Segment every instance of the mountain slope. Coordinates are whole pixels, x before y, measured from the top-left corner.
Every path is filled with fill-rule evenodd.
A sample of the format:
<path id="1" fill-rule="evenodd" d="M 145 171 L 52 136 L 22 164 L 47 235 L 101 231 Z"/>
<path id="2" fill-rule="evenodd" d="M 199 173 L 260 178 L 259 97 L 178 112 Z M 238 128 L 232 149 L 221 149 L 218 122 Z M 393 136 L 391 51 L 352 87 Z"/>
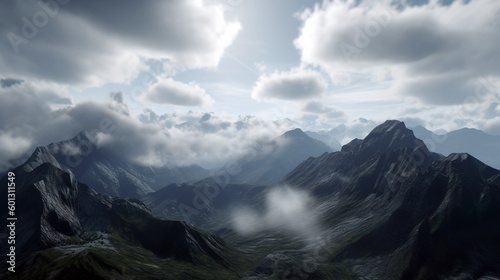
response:
<path id="1" fill-rule="evenodd" d="M 72 139 L 51 144 L 47 147 L 61 166 L 72 171 L 78 180 L 94 188 L 97 192 L 114 196 L 127 196 L 138 197 L 142 195 L 158 189 L 170 183 L 180 183 L 193 180 L 197 180 L 208 177 L 208 171 L 196 165 L 181 167 L 158 167 L 146 166 L 122 160 L 113 155 L 103 154 L 94 144 L 94 137 L 85 131 L 83 131 Z"/>
<path id="2" fill-rule="evenodd" d="M 112 277 L 124 278 L 128 275 L 144 276 L 145 271 L 151 270 L 151 276 L 165 269 L 164 259 L 170 259 L 179 266 L 177 270 L 170 267 L 170 272 L 179 274 L 179 279 L 183 279 L 182 274 L 196 269 L 202 274 L 192 279 L 204 279 L 204 270 L 210 267 L 209 271 L 215 268 L 222 272 L 218 275 L 235 274 L 226 268 L 242 257 L 219 237 L 202 232 L 186 223 L 177 221 L 161 220 L 153 216 L 145 205 L 137 199 L 114 198 L 96 193 L 93 189 L 77 181 L 73 175 L 54 166 L 55 160 L 46 148 L 38 148 L 25 164 L 14 169 L 16 188 L 16 263 L 16 273 L 4 272 L 1 279 L 30 279 L 47 278 L 50 274 L 53 279 L 65 278 L 77 272 L 81 273 L 77 280 L 86 275 L 92 279 L 97 278 L 108 279 Z M 6 264 L 5 257 L 11 245 L 3 241 L 0 248 L 2 267 Z M 7 191 L 4 187 L 0 192 L 1 197 L 7 200 Z M 3 220 L 7 219 L 7 211 L 3 210 L 0 215 Z M 8 233 L 8 227 L 2 227 L 2 234 Z M 7 185 L 6 175 L 1 181 L 3 185 Z M 74 267 L 74 271 L 68 270 L 64 267 Z M 136 263 L 136 259 L 144 262 Z"/>
<path id="3" fill-rule="evenodd" d="M 322 142 L 307 136 L 301 129 L 296 129 L 287 132 L 270 142 L 263 144 L 256 148 L 252 154 L 242 157 L 232 164 L 239 167 L 237 172 L 231 172 L 230 182 L 233 183 L 257 185 L 266 185 L 274 183 L 278 181 L 301 162 L 312 156 L 318 156 L 326 152 L 331 152 L 332 150 Z"/>
<path id="4" fill-rule="evenodd" d="M 302 255 L 292 252 L 280 252 L 284 259 L 294 259 L 295 267 L 288 267 L 277 259 L 271 267 L 260 267 L 259 271 L 266 270 L 274 271 L 266 275 L 255 271 L 253 275 L 259 279 L 276 279 L 268 275 L 285 275 L 289 270 L 298 271 L 307 276 L 325 279 L 357 279 L 361 276 L 365 279 L 451 279 L 455 277 L 476 279 L 500 274 L 500 243 L 497 238 L 500 234 L 500 202 L 499 171 L 484 164 L 467 154 L 453 154 L 445 158 L 429 151 L 423 143 L 402 122 L 388 121 L 376 128 L 363 140 L 356 139 L 343 147 L 341 151 L 306 160 L 286 176 L 281 183 L 307 190 L 319 201 L 316 209 L 324 229 L 320 234 L 319 243 L 312 244 L 302 251 Z M 306 261 L 312 258 L 318 266 L 316 271 L 303 266 Z"/>

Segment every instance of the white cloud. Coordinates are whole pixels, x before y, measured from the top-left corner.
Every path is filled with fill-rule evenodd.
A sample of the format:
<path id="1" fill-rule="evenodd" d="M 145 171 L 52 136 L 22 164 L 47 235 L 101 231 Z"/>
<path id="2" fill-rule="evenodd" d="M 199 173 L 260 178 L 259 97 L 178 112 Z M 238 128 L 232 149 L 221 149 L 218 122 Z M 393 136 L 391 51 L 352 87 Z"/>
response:
<path id="1" fill-rule="evenodd" d="M 19 136 L 14 135 L 14 133 L 2 131 L 0 129 L 0 158 L 2 159 L 0 162 L 0 171 L 3 171 L 11 167 L 12 167 L 11 161 L 23 155 L 27 149 L 31 147 L 32 143 L 31 139 L 29 139 Z"/>
<path id="2" fill-rule="evenodd" d="M 209 106 L 214 103 L 213 99 L 197 84 L 193 82 L 188 84 L 173 80 L 172 78 L 159 78 L 157 82 L 153 84 L 144 97 L 144 100 L 155 103 L 164 104 L 169 104 L 183 106 Z"/>
<path id="3" fill-rule="evenodd" d="M 500 77 L 500 51 L 497 47 L 500 43 L 500 38 L 497 26 L 500 9 L 500 2 L 493 0 L 454 1 L 451 5 L 442 5 L 437 1 L 431 1 L 427 4 L 416 6 L 402 4 L 401 9 L 395 9 L 388 3 L 392 1 L 348 1 L 324 1 L 322 5 L 316 5 L 314 9 L 308 9 L 299 16 L 303 24 L 294 43 L 301 54 L 301 59 L 303 63 L 319 66 L 327 71 L 335 83 L 346 83 L 360 80 L 353 77 L 366 76 L 373 80 L 388 79 L 393 80 L 387 93 L 416 99 L 425 104 L 445 105 L 462 103 L 468 96 L 472 95 L 482 76 Z"/>
<path id="4" fill-rule="evenodd" d="M 312 101 L 308 102 L 302 106 L 302 111 L 307 113 L 311 113 L 324 115 L 329 118 L 339 118 L 344 116 L 345 114 L 340 110 L 334 107 L 325 105 L 322 103 L 318 101 Z"/>
<path id="5" fill-rule="evenodd" d="M 324 95 L 328 85 L 324 80 L 320 73 L 310 70 L 298 68 L 295 68 L 287 72 L 275 72 L 270 75 L 264 75 L 260 77 L 253 88 L 251 95 L 255 100 L 262 101 L 284 100 L 293 101 L 297 101 L 308 100 L 325 96 Z"/>
<path id="6" fill-rule="evenodd" d="M 237 20 L 229 21 L 224 16 L 223 8 L 215 3 L 196 0 L 186 1 L 161 1 L 147 0 L 138 2 L 130 0 L 115 1 L 97 1 L 88 2 L 72 1 L 66 5 L 57 5 L 57 9 L 48 10 L 36 1 L 27 3 L 16 2 L 2 3 L 0 10 L 0 24 L 7 35 L 11 34 L 8 40 L 0 46 L 0 75 L 18 79 L 55 81 L 59 83 L 89 87 L 110 83 L 126 83 L 137 76 L 139 72 L 148 69 L 144 61 L 151 60 L 163 61 L 179 70 L 216 67 L 223 55 L 224 51 L 235 39 L 242 27 Z"/>
<path id="7" fill-rule="evenodd" d="M 185 165 L 198 164 L 211 168 L 220 166 L 247 153 L 256 143 L 269 141 L 294 127 L 285 121 L 269 121 L 249 116 L 240 116 L 236 121 L 231 121 L 223 114 L 200 112 L 178 112 L 160 115 L 151 110 L 145 112 L 138 118 L 130 114 L 119 93 L 112 94 L 109 101 L 100 103 L 92 102 L 81 103 L 58 109 L 52 109 L 49 102 L 41 98 L 35 93 L 26 91 L 14 91 L 19 84 L 8 88 L 0 88 L 0 134 L 3 146 L 0 150 L 0 168 L 8 168 L 21 164 L 32 152 L 36 146 L 45 146 L 51 143 L 72 138 L 83 130 L 91 131 L 100 128 L 102 121 L 110 122 L 115 129 L 111 132 L 100 133 L 98 143 L 99 155 L 116 157 L 123 160 L 152 165 Z M 66 153 L 78 153 L 82 147 L 66 147 Z"/>
<path id="8" fill-rule="evenodd" d="M 264 212 L 260 213 L 252 209 L 243 207 L 234 210 L 232 214 L 232 220 L 234 229 L 241 234 L 246 235 L 254 234 L 264 230 L 277 229 L 282 230 L 284 229 L 307 238 L 312 238 L 319 233 L 319 228 L 317 222 L 317 215 L 313 210 L 314 199 L 306 192 L 286 186 L 278 186 L 266 192 Z"/>

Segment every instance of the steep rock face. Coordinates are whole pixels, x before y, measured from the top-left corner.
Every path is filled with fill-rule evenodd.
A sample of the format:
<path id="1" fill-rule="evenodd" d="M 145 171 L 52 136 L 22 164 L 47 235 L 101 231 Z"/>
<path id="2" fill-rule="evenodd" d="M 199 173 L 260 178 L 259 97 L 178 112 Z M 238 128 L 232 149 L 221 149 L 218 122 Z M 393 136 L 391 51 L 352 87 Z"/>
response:
<path id="1" fill-rule="evenodd" d="M 63 171 L 52 164 L 58 164 L 46 148 L 37 148 L 25 164 L 13 170 L 16 175 L 15 181 L 16 185 L 16 216 L 19 222 L 17 230 L 16 243 L 16 248 L 21 251 L 44 248 L 63 243 L 73 238 L 77 238 L 83 231 L 79 216 L 85 217 L 85 211 L 81 211 L 83 207 L 97 210 L 95 201 L 96 193 L 77 182 L 72 174 Z M 7 198 L 7 190 L 2 188 L 1 197 Z M 2 217 L 6 218 L 7 213 L 3 212 Z M 102 198 L 98 202 L 104 202 L 106 198 Z M 2 252 L 8 247 L 2 246 Z M 1 180 L 6 183 L 6 176 Z M 88 199 L 80 199 L 79 196 L 84 197 Z"/>
<path id="2" fill-rule="evenodd" d="M 113 227 L 125 235 L 127 239 L 138 242 L 145 248 L 153 252 L 161 257 L 172 257 L 191 262 L 195 262 L 202 256 L 208 256 L 221 263 L 225 262 L 219 252 L 225 247 L 225 243 L 220 237 L 203 233 L 191 226 L 183 222 L 157 219 L 150 214 L 149 210 L 141 201 L 133 199 L 129 200 L 119 198 L 114 200 L 112 204 L 112 215 Z"/>
<path id="3" fill-rule="evenodd" d="M 445 279 L 449 277 L 468 277 L 477 278 L 490 275 L 500 275 L 500 270 L 496 264 L 500 262 L 500 244 L 498 240 L 500 225 L 497 218 L 500 214 L 500 190 L 498 182 L 499 171 L 487 166 L 468 154 L 453 154 L 445 158 L 428 150 L 401 121 L 388 121 L 373 130 L 364 140 L 354 140 L 343 147 L 341 151 L 306 160 L 284 178 L 283 183 L 310 191 L 322 203 L 317 208 L 326 229 L 322 235 L 328 237 L 321 249 L 329 252 L 325 262 L 335 269 L 369 279 Z"/>
<path id="4" fill-rule="evenodd" d="M 18 223 L 16 229 L 16 249 L 19 256 L 26 257 L 38 250 L 43 250 L 57 246 L 65 246 L 69 244 L 80 244 L 87 241 L 89 235 L 105 232 L 110 233 L 124 240 L 131 246 L 140 246 L 152 252 L 160 257 L 173 257 L 180 260 L 195 262 L 206 257 L 223 265 L 225 261 L 220 254 L 222 249 L 226 247 L 224 241 L 216 236 L 207 234 L 182 222 L 161 220 L 153 216 L 150 211 L 141 201 L 131 198 L 127 199 L 117 198 L 99 194 L 89 187 L 77 181 L 71 172 L 63 171 L 52 164 L 55 160 L 47 149 L 41 148 L 36 150 L 27 162 L 13 170 L 16 175 L 16 216 Z M 3 241 L 0 250 L 4 258 L 10 245 Z M 1 197 L 7 201 L 7 191 L 4 187 L 0 193 Z M 3 210 L 0 216 L 4 221 L 7 217 L 7 211 Z M 0 181 L 7 186 L 7 175 Z M 9 229 L 3 226 L 2 233 L 7 234 Z"/>
<path id="5" fill-rule="evenodd" d="M 413 236 L 409 240 L 401 253 L 395 254 L 395 258 L 406 253 L 408 264 L 400 278 L 405 279 L 429 279 L 438 278 L 444 275 L 468 275 L 474 278 L 485 276 L 489 273 L 500 273 L 500 269 L 497 265 L 500 260 L 500 242 L 498 238 L 500 234 L 500 221 L 498 217 L 500 213 L 500 188 L 498 184 L 492 184 L 490 179 L 499 172 L 483 164 L 468 154 L 452 154 L 445 159 L 434 164 L 433 169 L 438 173 L 448 179 L 446 192 L 433 213 L 424 219 L 415 227 Z"/>
<path id="6" fill-rule="evenodd" d="M 96 139 L 86 131 L 83 131 L 72 139 L 50 144 L 46 149 L 52 153 L 57 162 L 63 169 L 72 171 L 78 180 L 90 186 L 99 193 L 107 194 L 113 196 L 125 196 L 137 197 L 161 188 L 170 183 L 181 183 L 186 181 L 197 180 L 208 177 L 208 171 L 196 165 L 180 167 L 156 167 L 146 166 L 124 160 L 119 158 L 115 155 L 105 153 L 95 146 Z"/>
<path id="7" fill-rule="evenodd" d="M 310 158 L 299 165 L 283 178 L 283 183 L 309 188 L 318 195 L 323 194 L 329 194 L 340 189 L 352 193 L 357 192 L 367 195 L 380 190 L 380 183 L 398 178 L 412 170 L 425 168 L 441 156 L 430 152 L 420 140 L 414 137 L 413 132 L 405 127 L 404 123 L 397 121 L 387 121 L 377 127 L 363 140 L 355 139 L 342 147 L 341 151 L 322 155 L 316 158 Z"/>

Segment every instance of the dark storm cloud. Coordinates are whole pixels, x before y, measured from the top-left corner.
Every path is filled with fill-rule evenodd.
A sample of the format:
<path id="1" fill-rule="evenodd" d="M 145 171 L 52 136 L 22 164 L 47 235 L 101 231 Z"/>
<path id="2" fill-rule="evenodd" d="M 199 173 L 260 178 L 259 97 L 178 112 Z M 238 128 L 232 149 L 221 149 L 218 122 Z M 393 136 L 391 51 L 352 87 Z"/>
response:
<path id="1" fill-rule="evenodd" d="M 5 88 L 11 87 L 11 86 L 22 83 L 23 81 L 24 80 L 12 79 L 9 78 L 5 79 L 0 79 L 0 87 Z"/>
<path id="2" fill-rule="evenodd" d="M 239 23 L 225 20 L 221 7 L 214 4 L 200 1 L 129 1 L 115 1 L 3 1 L 0 5 L 0 25 L 3 31 L 3 38 L 0 42 L 0 75 L 24 79 L 41 79 L 66 84 L 89 86 L 99 85 L 112 82 L 123 82 L 134 78 L 142 70 L 146 69 L 145 61 L 149 59 L 168 61 L 178 69 L 207 68 L 216 67 L 223 54 L 224 49 L 232 43 L 241 27 Z"/>

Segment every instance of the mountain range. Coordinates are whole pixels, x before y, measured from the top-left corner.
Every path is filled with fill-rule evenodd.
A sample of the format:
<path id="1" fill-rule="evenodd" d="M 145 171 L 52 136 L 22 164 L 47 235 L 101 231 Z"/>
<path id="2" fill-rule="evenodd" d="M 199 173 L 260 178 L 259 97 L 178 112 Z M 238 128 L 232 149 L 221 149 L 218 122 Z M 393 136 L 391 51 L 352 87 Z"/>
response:
<path id="1" fill-rule="evenodd" d="M 154 217 L 143 203 L 136 199 L 112 198 L 107 195 L 99 194 L 88 186 L 77 181 L 72 173 L 63 170 L 47 148 L 38 148 L 27 162 L 12 171 L 15 175 L 16 189 L 16 222 L 15 249 L 17 253 L 16 274 L 3 269 L 1 279 L 127 279 L 131 277 L 143 279 L 144 273 L 154 278 L 183 279 L 219 279 L 227 277 L 232 278 L 235 274 L 228 268 L 239 258 L 237 252 L 217 236 L 203 232 L 181 221 L 162 220 Z M 198 272 L 194 275 L 192 271 L 200 262 L 217 272 L 208 274 Z M 3 241 L 0 250 L 2 257 L 9 253 L 11 245 Z M 7 201 L 7 191 L 4 187 L 0 193 L 1 197 Z M 1 219 L 5 221 L 8 217 L 6 212 L 2 210 Z M 3 177 L 2 184 L 7 185 L 7 177 Z M 2 234 L 6 234 L 8 228 L 3 228 Z M 7 264 L 3 261 L 2 268 Z"/>
<path id="2" fill-rule="evenodd" d="M 332 149 L 319 140 L 310 137 L 300 129 L 298 128 L 286 132 L 270 142 L 264 142 L 257 145 L 246 155 L 227 165 L 222 169 L 217 172 L 219 173 L 229 169 L 231 183 L 259 185 L 268 185 L 279 181 L 289 172 L 300 163 L 310 157 L 315 157 L 327 152 L 332 152 Z"/>
<path id="3" fill-rule="evenodd" d="M 417 126 L 412 128 L 416 136 L 424 141 L 432 151 L 446 155 L 458 152 L 465 152 L 470 154 L 487 164 L 500 170 L 500 135 L 490 135 L 480 130 L 469 128 L 465 128 L 441 134 L 434 133 L 421 126 Z"/>
<path id="4" fill-rule="evenodd" d="M 78 180 L 90 186 L 99 193 L 107 194 L 113 196 L 130 197 L 137 197 L 161 188 L 170 183 L 180 183 L 199 180 L 209 176 L 209 172 L 198 165 L 184 166 L 171 166 L 159 167 L 143 165 L 126 160 L 124 160 L 112 155 L 105 154 L 97 148 L 94 137 L 86 131 L 83 131 L 72 139 L 50 144 L 46 147 L 62 167 L 67 170 L 71 170 Z"/>
<path id="5" fill-rule="evenodd" d="M 452 154 L 446 157 L 430 152 L 422 141 L 416 138 L 411 130 L 407 129 L 403 123 L 398 121 L 388 121 L 373 130 L 364 140 L 355 139 L 343 147 L 341 151 L 306 160 L 286 176 L 282 183 L 308 190 L 320 203 L 316 208 L 326 230 L 321 233 L 322 245 L 311 250 L 325 250 L 324 257 L 316 258 L 323 278 L 368 279 L 498 279 L 500 272 L 500 241 L 500 221 L 497 217 L 500 213 L 500 171 L 490 167 L 468 154 Z M 275 262 L 266 261 L 254 272 L 255 279 L 271 279 L 286 272 L 276 262 L 303 262 L 312 255 L 305 249 L 301 255 L 294 252 L 289 256 L 282 251 L 279 261 L 272 255 L 266 257 Z M 307 268 L 299 265 L 295 270 L 307 275 Z M 264 264 L 274 263 L 270 268 Z"/>
<path id="6" fill-rule="evenodd" d="M 374 129 L 363 139 L 354 139 L 336 152 L 319 152 L 314 156 L 308 156 L 271 184 L 254 184 L 224 170 L 204 179 L 187 183 L 165 183 L 163 188 L 131 198 L 113 198 L 107 194 L 100 194 L 78 180 L 78 176 L 60 164 L 52 146 L 38 148 L 26 162 L 15 169 L 18 226 L 16 240 L 19 274 L 2 274 L 2 279 L 68 278 L 117 279 L 129 277 L 156 279 L 477 279 L 500 279 L 500 171 L 489 166 L 467 153 L 452 153 L 447 156 L 433 152 L 401 121 L 387 121 Z M 293 145 L 277 159 L 254 156 L 257 162 L 269 163 L 266 168 L 283 165 L 296 155 L 289 155 L 312 142 L 300 129 L 283 134 L 276 143 L 292 140 Z M 261 180 L 269 178 L 265 172 L 251 171 Z M 242 173 L 253 168 L 245 162 L 239 165 Z M 2 242 L 1 256 L 5 256 L 9 248 Z M 0 195 L 6 200 L 7 190 L 2 188 Z M 2 212 L 0 219 L 6 220 L 8 212 Z M 1 234 L 8 234 L 8 227 L 2 228 Z M 1 185 L 8 185 L 6 175 Z"/>

